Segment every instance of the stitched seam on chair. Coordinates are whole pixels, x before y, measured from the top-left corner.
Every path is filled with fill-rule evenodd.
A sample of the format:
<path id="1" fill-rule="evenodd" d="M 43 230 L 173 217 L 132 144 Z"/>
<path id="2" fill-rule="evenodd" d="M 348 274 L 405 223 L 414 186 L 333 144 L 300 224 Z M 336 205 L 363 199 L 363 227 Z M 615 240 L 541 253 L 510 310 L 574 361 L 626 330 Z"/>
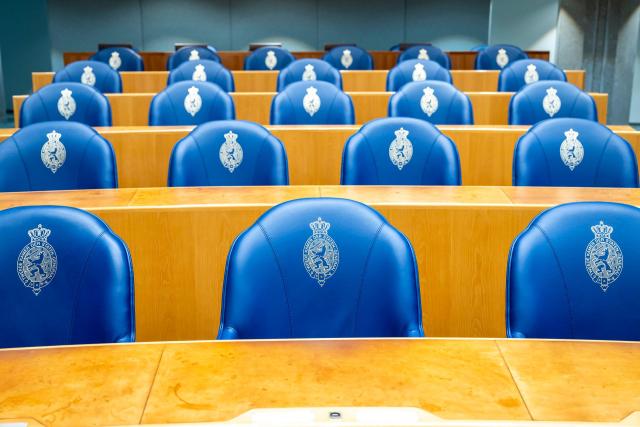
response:
<path id="1" fill-rule="evenodd" d="M 531 116 L 533 116 L 535 111 L 536 111 L 534 104 L 532 100 L 527 93 L 524 97 L 529 105 Z M 516 124 L 524 124 L 520 122 Z M 535 123 L 532 119 L 532 123 L 531 124 Z"/>
<path id="2" fill-rule="evenodd" d="M 547 171 L 548 182 L 545 184 L 550 185 L 552 180 L 551 172 L 551 168 L 548 157 L 547 157 L 545 149 L 544 151 L 544 146 L 542 142 L 539 138 L 537 134 L 533 133 L 533 136 L 537 142 L 541 150 L 543 157 L 544 158 Z"/>
<path id="3" fill-rule="evenodd" d="M 373 160 L 373 164 L 376 176 L 376 184 L 380 184 L 380 178 L 376 159 L 375 154 L 372 147 L 370 145 L 369 140 L 366 134 L 363 133 L 362 136 L 364 138 L 365 144 L 369 150 L 371 154 Z"/>
<path id="4" fill-rule="evenodd" d="M 85 164 L 84 160 L 89 146 L 91 142 L 96 136 L 97 135 L 93 135 L 85 145 L 81 156 L 80 159 L 79 165 L 83 165 Z M 80 176 L 81 167 L 78 167 L 76 173 L 75 186 L 79 188 Z"/>
<path id="5" fill-rule="evenodd" d="M 565 296 L 567 301 L 569 317 L 570 317 L 570 329 L 572 339 L 575 335 L 574 330 L 574 323 L 573 308 L 569 296 L 569 292 L 562 266 L 555 250 L 549 238 L 542 228 L 535 224 L 534 227 L 539 230 L 545 239 L 552 254 L 557 264 L 563 284 L 563 287 L 565 291 Z"/>
<path id="6" fill-rule="evenodd" d="M 94 92 L 90 100 L 87 105 L 88 107 L 93 105 L 95 104 L 96 96 L 97 98 L 98 94 L 97 92 Z M 88 109 L 84 111 L 85 113 L 85 120 L 87 120 L 88 122 L 87 111 L 87 110 L 90 112 L 89 108 L 86 108 Z M 99 94 L 102 96 L 104 96 L 105 95 Z"/>
<path id="7" fill-rule="evenodd" d="M 29 190 L 32 190 L 32 185 L 31 178 L 29 172 L 29 170 L 23 156 L 17 141 L 16 135 L 12 136 L 12 141 L 18 153 L 20 159 L 23 166 L 24 171 L 27 177 L 28 182 Z"/>
<path id="8" fill-rule="evenodd" d="M 41 102 L 47 121 L 50 121 L 51 119 L 50 117 L 44 101 L 40 95 L 41 94 L 38 94 L 37 99 Z M 22 123 L 20 123 L 20 126 L 22 127 L 26 126 Z"/>
<path id="9" fill-rule="evenodd" d="M 605 153 L 609 143 L 613 134 L 614 133 L 611 133 L 605 142 L 605 143 L 600 153 L 595 173 L 593 179 L 593 184 L 595 187 L 599 177 L 601 164 Z"/>
<path id="10" fill-rule="evenodd" d="M 424 185 L 424 181 L 423 181 L 425 170 L 428 164 L 433 151 L 435 146 L 437 142 L 436 141 L 439 137 L 441 135 L 435 135 L 435 139 L 432 139 L 430 148 L 425 161 L 422 168 L 420 176 L 421 180 L 420 185 Z"/>
<path id="11" fill-rule="evenodd" d="M 200 159 L 207 178 L 207 185 L 211 185 L 211 181 L 212 179 L 210 175 L 205 161 L 204 158 L 205 157 L 201 149 L 200 144 L 198 139 L 194 134 L 190 135 L 193 139 L 194 141 L 199 154 Z"/>
<path id="12" fill-rule="evenodd" d="M 173 112 L 174 120 L 173 119 L 173 124 L 175 124 L 177 119 L 178 115 L 177 111 L 174 105 L 172 97 L 167 94 L 166 95 L 167 100 L 168 98 L 169 104 Z M 195 116 L 191 116 L 194 118 L 195 118 Z"/>
<path id="13" fill-rule="evenodd" d="M 287 308 L 289 319 L 290 337 L 293 336 L 293 315 L 287 292 L 286 282 L 282 267 L 280 262 L 279 257 L 271 240 L 271 238 L 262 225 L 263 224 L 258 223 L 257 226 L 259 227 L 268 243 L 269 246 L 273 254 L 279 272 L 283 287 L 283 291 Z"/>
<path id="14" fill-rule="evenodd" d="M 450 119 L 449 119 L 451 111 L 456 100 L 457 99 L 451 99 L 448 106 L 445 118 L 445 123 L 450 123 Z"/>
<path id="15" fill-rule="evenodd" d="M 333 106 L 335 103 L 339 93 L 337 92 L 336 92 L 333 97 L 329 106 L 327 115 L 330 117 L 331 117 L 331 113 L 333 108 Z M 331 121 L 333 121 L 332 119 Z"/>
<path id="16" fill-rule="evenodd" d="M 252 173 L 252 179 L 250 185 L 255 185 L 256 180 L 256 176 L 258 169 L 258 167 L 257 167 L 260 162 L 261 157 L 267 145 L 267 142 L 266 142 L 270 135 L 266 135 L 261 139 L 258 152 Z M 272 164 L 268 166 L 273 166 L 273 164 Z M 239 164 L 238 167 L 240 166 Z"/>
<path id="17" fill-rule="evenodd" d="M 566 113 L 570 116 L 572 116 L 573 110 L 575 107 L 579 99 L 581 94 L 580 93 L 576 93 L 578 94 L 575 94 L 574 98 L 568 113 Z"/>
<path id="18" fill-rule="evenodd" d="M 380 233 L 385 224 L 381 222 L 369 246 L 361 274 L 360 275 L 360 284 L 357 297 L 353 322 L 353 326 L 352 335 L 354 336 L 356 335 L 358 315 L 359 315 L 360 302 L 364 285 L 364 281 L 366 273 L 367 268 L 371 254 L 376 243 Z"/>

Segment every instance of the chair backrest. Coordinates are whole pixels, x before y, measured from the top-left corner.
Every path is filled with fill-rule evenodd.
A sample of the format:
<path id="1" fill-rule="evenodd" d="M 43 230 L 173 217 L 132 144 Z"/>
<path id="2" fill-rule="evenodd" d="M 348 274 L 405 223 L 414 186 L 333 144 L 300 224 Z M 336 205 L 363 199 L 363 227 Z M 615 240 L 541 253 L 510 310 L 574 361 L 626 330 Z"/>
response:
<path id="1" fill-rule="evenodd" d="M 194 46 L 185 46 L 174 52 L 167 60 L 167 70 L 170 71 L 187 61 L 210 60 L 221 63 L 220 58 L 214 49 L 210 47 Z"/>
<path id="2" fill-rule="evenodd" d="M 295 82 L 304 81 L 324 81 L 332 84 L 341 89 L 342 87 L 342 80 L 340 72 L 327 62 L 319 59 L 302 59 L 292 62 L 279 72 L 277 84 L 277 90 L 282 91 L 288 85 Z"/>
<path id="3" fill-rule="evenodd" d="M 564 71 L 553 64 L 547 61 L 536 59 L 526 59 L 513 62 L 500 71 L 498 82 L 498 91 L 507 92 L 516 92 L 526 85 L 540 81 L 548 80 L 567 81 Z"/>
<path id="4" fill-rule="evenodd" d="M 271 125 L 293 124 L 354 124 L 354 111 L 351 98 L 334 85 L 323 81 L 301 81 L 286 86 L 283 91 L 277 94 L 272 101 L 271 110 Z"/>
<path id="5" fill-rule="evenodd" d="M 189 80 L 175 83 L 169 86 L 161 92 L 155 95 L 151 103 L 149 113 L 149 125 L 198 125 L 209 121 L 235 119 L 234 103 L 230 95 L 214 83 Z"/>
<path id="6" fill-rule="evenodd" d="M 460 185 L 461 181 L 460 163 L 457 149 L 454 143 L 429 122 L 412 118 L 382 118 L 367 123 L 355 134 L 348 139 L 343 150 L 341 181 L 342 185 Z"/>
<path id="7" fill-rule="evenodd" d="M 387 91 L 397 91 L 408 82 L 431 80 L 443 81 L 448 83 L 452 83 L 451 73 L 435 61 L 416 59 L 409 59 L 401 62 L 391 69 L 387 75 L 387 84 L 386 82 Z"/>
<path id="8" fill-rule="evenodd" d="M 374 66 L 372 56 L 365 50 L 356 46 L 336 46 L 324 55 L 322 59 L 328 62 L 335 68 L 339 70 L 371 70 Z"/>
<path id="9" fill-rule="evenodd" d="M 638 169 L 636 156 L 630 144 L 605 126 L 591 120 L 568 118 L 540 121 L 518 140 L 515 147 L 513 165 L 513 186 L 556 186 L 579 187 L 638 187 Z"/>
<path id="10" fill-rule="evenodd" d="M 233 76 L 230 71 L 217 62 L 209 60 L 201 60 L 197 61 L 186 61 L 169 72 L 168 86 L 177 82 L 189 80 L 198 81 L 205 81 L 217 84 L 221 88 L 227 92 L 233 92 L 235 89 Z"/>
<path id="11" fill-rule="evenodd" d="M 640 218 L 640 210 L 636 207 L 616 203 L 596 202 L 581 202 L 557 206 L 540 213 L 514 241 L 509 256 L 507 279 L 506 321 L 508 337 L 531 338 L 640 340 Z"/>
<path id="12" fill-rule="evenodd" d="M 168 186 L 245 186 L 268 185 L 288 185 L 288 166 L 286 153 L 283 144 L 261 125 L 245 121 L 225 120 L 202 124 L 193 130 L 189 135 L 177 142 L 170 158 Z"/>
<path id="13" fill-rule="evenodd" d="M 79 122 L 91 126 L 111 126 L 112 122 L 111 115 L 111 109 L 108 99 L 101 93 L 90 86 L 79 83 L 67 82 L 69 83 L 53 83 L 43 87 L 25 99 L 20 110 L 20 126 L 23 127 L 35 123 L 46 121 L 55 121 L 62 120 Z"/>
<path id="14" fill-rule="evenodd" d="M 475 62 L 475 68 L 481 70 L 499 70 L 505 68 L 508 64 L 521 59 L 527 59 L 528 55 L 521 49 L 519 47 L 507 44 L 496 44 L 478 51 Z"/>
<path id="15" fill-rule="evenodd" d="M 467 95 L 457 89 L 449 83 L 440 81 L 423 81 L 407 83 L 402 87 L 390 98 L 388 110 L 389 117 L 412 117 L 428 121 L 434 124 L 473 124 L 473 111 L 471 102 Z"/>
<path id="16" fill-rule="evenodd" d="M 382 337 L 423 336 L 417 266 L 411 243 L 375 210 L 352 200 L 328 198 L 290 200 L 269 210 L 234 241 L 228 256 L 224 284 L 219 339 Z"/>
<path id="17" fill-rule="evenodd" d="M 287 50 L 280 47 L 271 46 L 258 48 L 245 58 L 244 65 L 244 70 L 281 70 L 294 61 L 295 61 L 295 57 Z"/>
<path id="18" fill-rule="evenodd" d="M 144 66 L 143 59 L 137 52 L 130 48 L 122 47 L 112 47 L 103 49 L 94 54 L 90 59 L 95 61 L 99 61 L 107 64 L 114 70 L 119 72 L 122 71 L 144 71 Z"/>
<path id="19" fill-rule="evenodd" d="M 75 208 L 58 206 L 29 206 L 8 209 L 0 212 L 0 270 L 2 277 L 0 281 L 0 347 L 11 347 L 131 342 L 135 337 L 134 293 L 132 264 L 127 246 L 104 222 L 92 214 Z"/>
<path id="20" fill-rule="evenodd" d="M 431 45 L 415 45 L 407 49 L 398 56 L 398 63 L 408 60 L 418 59 L 423 60 L 429 60 L 434 61 L 446 69 L 451 69 L 450 59 L 448 55 L 438 47 Z"/>
<path id="21" fill-rule="evenodd" d="M 57 122 L 40 122 L 21 129 L 9 138 L 0 144 L 0 192 L 13 191 L 32 191 L 117 188 L 117 172 L 115 155 L 111 144 L 90 127 L 81 123 L 55 121 Z"/>
<path id="22" fill-rule="evenodd" d="M 571 84 L 563 81 L 540 81 L 525 86 L 512 97 L 509 106 L 509 124 L 516 125 L 531 125 L 544 120 L 563 117 L 580 118 L 596 121 L 598 120 L 598 114 L 595 102 L 590 95 Z"/>
<path id="23" fill-rule="evenodd" d="M 72 82 L 78 82 L 90 86 L 103 93 L 118 93 L 122 92 L 122 83 L 119 73 L 103 62 L 97 61 L 78 61 L 70 64 L 54 74 L 53 83 Z"/>

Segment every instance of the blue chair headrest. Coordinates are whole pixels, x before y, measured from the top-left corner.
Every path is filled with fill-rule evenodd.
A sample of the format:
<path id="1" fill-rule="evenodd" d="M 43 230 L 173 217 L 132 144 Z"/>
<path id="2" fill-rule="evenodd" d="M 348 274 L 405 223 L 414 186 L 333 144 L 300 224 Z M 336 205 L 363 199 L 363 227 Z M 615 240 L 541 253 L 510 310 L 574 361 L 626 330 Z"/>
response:
<path id="1" fill-rule="evenodd" d="M 186 46 L 179 49 L 170 56 L 167 60 L 167 70 L 170 71 L 187 61 L 204 60 L 210 60 L 221 63 L 220 58 L 213 47 L 209 46 L 205 48 L 201 46 Z"/>
<path id="2" fill-rule="evenodd" d="M 235 90 L 233 77 L 232 73 L 219 63 L 211 60 L 199 60 L 197 61 L 186 61 L 169 72 L 168 85 L 171 85 L 177 82 L 188 80 L 201 81 L 207 81 L 216 84 L 226 92 L 232 92 Z"/>
<path id="3" fill-rule="evenodd" d="M 122 83 L 119 73 L 103 62 L 89 60 L 91 61 L 79 61 L 71 63 L 54 75 L 53 83 L 70 82 L 78 82 L 90 86 L 103 93 L 118 93 L 122 92 Z"/>
<path id="4" fill-rule="evenodd" d="M 499 74 L 498 87 L 498 91 L 509 92 L 516 92 L 526 85 L 539 81 L 550 80 L 567 81 L 564 71 L 547 61 L 535 59 L 524 59 L 515 61 L 507 65 Z"/>
<path id="5" fill-rule="evenodd" d="M 408 48 L 398 56 L 398 63 L 408 60 L 417 59 L 434 61 L 446 69 L 451 69 L 450 59 L 448 55 L 438 47 L 431 45 L 416 45 Z"/>
<path id="6" fill-rule="evenodd" d="M 409 59 L 401 62 L 388 72 L 386 85 L 388 91 L 398 91 L 404 84 L 415 81 L 436 80 L 452 83 L 451 73 L 436 62 L 431 60 Z"/>
<path id="7" fill-rule="evenodd" d="M 90 59 L 96 61 L 104 62 L 116 71 L 144 71 L 144 66 L 143 59 L 137 52 L 130 48 L 122 47 L 112 47 L 103 49 L 94 54 Z"/>
<path id="8" fill-rule="evenodd" d="M 282 91 L 287 85 L 295 82 L 315 80 L 329 82 L 342 89 L 342 79 L 339 71 L 326 61 L 315 59 L 305 59 L 293 61 L 287 66 L 281 70 L 278 76 L 277 91 Z"/>
<path id="9" fill-rule="evenodd" d="M 332 49 L 324 55 L 322 59 L 328 62 L 335 68 L 339 70 L 371 70 L 374 66 L 372 56 L 365 50 L 356 46 L 339 46 Z"/>
<path id="10" fill-rule="evenodd" d="M 245 70 L 280 70 L 284 68 L 295 60 L 295 58 L 288 50 L 278 47 L 273 46 L 258 48 L 245 58 L 244 67 Z"/>
<path id="11" fill-rule="evenodd" d="M 528 55 L 521 49 L 519 47 L 507 44 L 495 44 L 478 51 L 475 62 L 475 68 L 481 70 L 498 70 L 502 69 L 512 62 L 522 59 L 527 59 Z"/>

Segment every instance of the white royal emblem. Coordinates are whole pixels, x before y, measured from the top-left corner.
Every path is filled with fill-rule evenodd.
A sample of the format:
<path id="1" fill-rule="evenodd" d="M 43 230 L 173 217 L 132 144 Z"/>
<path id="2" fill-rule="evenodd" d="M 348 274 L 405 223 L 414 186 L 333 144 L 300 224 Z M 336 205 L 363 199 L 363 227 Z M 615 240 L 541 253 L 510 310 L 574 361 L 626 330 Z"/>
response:
<path id="1" fill-rule="evenodd" d="M 118 70 L 122 64 L 122 61 L 120 57 L 119 52 L 115 51 L 113 51 L 109 59 L 108 63 L 111 68 L 115 70 Z"/>
<path id="2" fill-rule="evenodd" d="M 199 92 L 199 88 L 193 86 L 188 89 L 188 94 L 184 100 L 184 106 L 186 111 L 193 117 L 199 112 L 202 106 L 202 99 L 198 92 Z"/>
<path id="3" fill-rule="evenodd" d="M 224 134 L 225 140 L 221 146 L 219 152 L 219 158 L 223 166 L 231 173 L 242 163 L 243 157 L 243 150 L 241 146 L 237 141 L 238 135 L 231 131 L 227 132 L 229 133 Z"/>
<path id="4" fill-rule="evenodd" d="M 419 63 L 415 63 L 414 69 L 412 73 L 412 80 L 415 81 L 423 81 L 427 79 L 427 76 L 426 71 L 423 64 Z"/>
<path id="5" fill-rule="evenodd" d="M 430 117 L 438 110 L 439 102 L 437 98 L 434 93 L 434 89 L 427 87 L 423 89 L 424 94 L 420 100 L 420 104 L 422 111 Z"/>
<path id="6" fill-rule="evenodd" d="M 190 51 L 189 61 L 201 60 L 200 59 L 200 58 L 198 50 L 194 49 Z"/>
<path id="7" fill-rule="evenodd" d="M 530 84 L 538 81 L 539 79 L 539 75 L 537 71 L 536 67 L 534 64 L 530 64 L 527 66 L 527 70 L 524 76 L 524 79 L 526 84 Z"/>
<path id="8" fill-rule="evenodd" d="M 571 129 L 565 133 L 565 138 L 560 146 L 560 155 L 564 164 L 572 171 L 582 162 L 584 155 L 584 148 L 582 144 L 578 139 L 579 133 Z"/>
<path id="9" fill-rule="evenodd" d="M 419 53 L 417 59 L 425 60 L 429 60 L 430 59 L 428 53 L 426 49 L 422 48 L 420 50 L 419 48 Z"/>
<path id="10" fill-rule="evenodd" d="M 72 96 L 72 91 L 66 88 L 61 91 L 61 96 L 58 100 L 57 105 L 58 111 L 62 117 L 64 117 L 67 121 L 75 113 L 76 109 L 76 103 Z"/>
<path id="11" fill-rule="evenodd" d="M 557 89 L 551 87 L 546 90 L 547 95 L 543 98 L 543 108 L 546 113 L 551 117 L 552 117 L 560 110 L 561 106 L 561 101 L 557 94 Z"/>
<path id="12" fill-rule="evenodd" d="M 304 71 L 302 75 L 302 80 L 305 81 L 314 81 L 318 79 L 314 70 L 314 66 L 310 64 L 308 64 L 304 67 Z"/>
<path id="13" fill-rule="evenodd" d="M 306 89 L 306 94 L 303 99 L 303 106 L 305 110 L 311 117 L 318 112 L 321 106 L 321 100 L 317 93 L 317 88 L 311 86 Z"/>
<path id="14" fill-rule="evenodd" d="M 623 255 L 621 250 L 617 243 L 609 237 L 613 231 L 613 227 L 607 225 L 601 220 L 599 224 L 592 226 L 591 229 L 595 236 L 589 243 L 585 251 L 585 265 L 587 272 L 593 281 L 600 286 L 604 293 L 611 285 L 621 274 L 623 267 Z"/>
<path id="15" fill-rule="evenodd" d="M 346 49 L 342 51 L 341 62 L 342 66 L 347 69 L 351 66 L 353 62 L 353 58 L 349 49 Z"/>
<path id="16" fill-rule="evenodd" d="M 94 86 L 96 82 L 96 78 L 92 68 L 93 67 L 87 66 L 83 69 L 83 73 L 81 76 L 81 83 L 86 84 L 84 85 Z"/>
<path id="17" fill-rule="evenodd" d="M 312 230 L 312 235 L 306 241 L 303 250 L 303 262 L 306 269 L 311 278 L 315 279 L 322 288 L 328 279 L 334 274 L 337 269 L 339 262 L 339 250 L 334 240 L 328 235 L 328 231 L 331 226 L 329 222 L 323 221 L 320 217 L 315 221 L 308 224 Z"/>
<path id="18" fill-rule="evenodd" d="M 46 135 L 48 139 L 43 145 L 41 149 L 41 159 L 45 167 L 49 169 L 52 173 L 56 173 L 56 171 L 62 167 L 66 159 L 66 149 L 60 140 L 61 134 L 54 130 Z"/>
<path id="19" fill-rule="evenodd" d="M 205 81 L 207 80 L 207 76 L 205 71 L 205 67 L 201 64 L 197 64 L 194 71 L 192 75 L 192 80 L 197 81 Z"/>
<path id="20" fill-rule="evenodd" d="M 498 50 L 498 53 L 496 57 L 496 61 L 497 65 L 501 68 L 504 68 L 509 62 L 509 57 L 506 51 L 506 50 L 502 48 Z"/>
<path id="21" fill-rule="evenodd" d="M 273 70 L 277 64 L 277 57 L 275 56 L 275 52 L 271 50 L 269 50 L 265 58 L 265 65 L 269 70 Z"/>
<path id="22" fill-rule="evenodd" d="M 396 137 L 391 143 L 389 147 L 389 156 L 392 163 L 400 170 L 411 161 L 413 153 L 413 146 L 411 142 L 407 137 L 409 132 L 401 128 L 394 132 Z"/>
<path id="23" fill-rule="evenodd" d="M 40 293 L 43 288 L 50 284 L 55 276 L 57 269 L 57 255 L 54 249 L 46 240 L 52 232 L 40 224 L 36 228 L 29 230 L 27 233 L 31 240 L 21 251 L 18 257 L 17 264 L 17 274 L 24 286 L 30 288 L 36 296 Z"/>

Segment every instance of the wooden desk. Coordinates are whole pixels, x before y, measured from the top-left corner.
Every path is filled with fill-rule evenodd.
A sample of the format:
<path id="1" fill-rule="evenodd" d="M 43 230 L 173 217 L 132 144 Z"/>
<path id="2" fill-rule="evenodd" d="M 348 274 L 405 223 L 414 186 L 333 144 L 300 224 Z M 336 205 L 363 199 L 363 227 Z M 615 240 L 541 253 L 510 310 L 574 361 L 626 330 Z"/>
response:
<path id="1" fill-rule="evenodd" d="M 377 209 L 413 243 L 419 268 L 425 333 L 429 336 L 456 336 L 501 337 L 505 335 L 505 277 L 508 251 L 513 240 L 540 211 L 560 203 L 584 200 L 603 200 L 640 205 L 640 189 L 469 187 L 384 187 L 292 186 L 288 187 L 249 187 L 165 188 L 16 193 L 0 193 L 0 209 L 24 205 L 61 204 L 87 209 L 103 218 L 130 247 L 135 272 L 137 335 L 139 341 L 162 340 L 211 339 L 217 333 L 226 256 L 233 240 L 270 207 L 288 200 L 306 197 L 341 197 L 360 201 Z"/>
<path id="2" fill-rule="evenodd" d="M 148 124 L 148 112 L 154 93 L 106 94 L 112 109 L 113 126 L 144 126 Z M 506 125 L 508 121 L 508 106 L 513 93 L 509 92 L 468 92 L 473 108 L 475 124 L 480 125 Z M 236 92 L 231 94 L 234 102 L 237 119 L 251 121 L 266 125 L 270 123 L 270 111 L 272 100 L 276 94 L 271 92 L 256 92 L 248 93 Z M 350 92 L 354 107 L 356 123 L 360 125 L 376 118 L 387 117 L 389 99 L 393 92 Z M 606 124 L 608 95 L 603 93 L 590 93 L 596 103 L 600 122 Z M 13 106 L 15 112 L 19 112 L 26 95 L 13 96 Z M 20 114 L 16 113 L 14 120 L 17 128 Z"/>
<path id="3" fill-rule="evenodd" d="M 334 340 L 164 343 L 61 347 L 0 351 L 0 378 L 4 379 L 0 393 L 0 420 L 28 416 L 48 426 L 183 423 L 230 420 L 251 409 L 272 407 L 399 406 L 422 408 L 446 420 L 620 421 L 640 407 L 639 364 L 640 344 L 623 342 L 399 339 L 395 340 Z"/>
<path id="4" fill-rule="evenodd" d="M 145 71 L 141 72 L 121 72 L 124 93 L 153 93 L 161 91 L 166 87 L 169 72 L 165 71 Z M 499 71 L 452 70 L 453 84 L 459 89 L 466 92 L 488 92 L 497 91 Z M 367 92 L 386 91 L 387 70 L 374 70 L 372 71 L 341 71 L 343 82 L 343 89 L 348 92 L 358 91 Z M 278 71 L 232 71 L 236 92 L 276 92 Z M 34 92 L 52 82 L 54 72 L 33 72 L 32 77 L 32 86 Z M 566 70 L 567 80 L 583 90 L 585 70 Z"/>

